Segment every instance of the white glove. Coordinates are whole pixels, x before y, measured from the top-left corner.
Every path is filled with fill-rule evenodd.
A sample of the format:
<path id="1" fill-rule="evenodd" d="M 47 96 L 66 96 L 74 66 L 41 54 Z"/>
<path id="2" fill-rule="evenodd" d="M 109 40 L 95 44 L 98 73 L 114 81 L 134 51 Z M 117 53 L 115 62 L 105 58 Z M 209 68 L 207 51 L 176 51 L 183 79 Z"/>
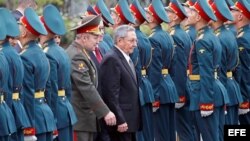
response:
<path id="1" fill-rule="evenodd" d="M 153 112 L 156 112 L 159 108 L 160 107 L 153 107 Z"/>
<path id="2" fill-rule="evenodd" d="M 210 116 L 213 112 L 213 110 L 207 111 L 205 111 L 201 110 L 200 113 L 201 111 L 201 116 L 204 117 Z"/>
<path id="3" fill-rule="evenodd" d="M 175 108 L 178 109 L 182 108 L 185 104 L 186 103 L 175 103 Z"/>
<path id="4" fill-rule="evenodd" d="M 248 109 L 243 109 L 239 108 L 238 114 L 241 115 L 247 114 L 250 110 Z"/>
<path id="5" fill-rule="evenodd" d="M 56 139 L 58 136 L 59 135 L 53 135 L 53 139 Z"/>
<path id="6" fill-rule="evenodd" d="M 28 136 L 24 136 L 24 141 L 37 141 L 37 137 L 35 135 L 32 135 Z"/>
<path id="7" fill-rule="evenodd" d="M 153 111 L 154 112 L 155 112 L 159 109 L 160 105 L 160 101 L 156 101 L 152 103 Z"/>
<path id="8" fill-rule="evenodd" d="M 224 115 L 227 115 L 227 110 L 225 110 L 224 113 Z"/>

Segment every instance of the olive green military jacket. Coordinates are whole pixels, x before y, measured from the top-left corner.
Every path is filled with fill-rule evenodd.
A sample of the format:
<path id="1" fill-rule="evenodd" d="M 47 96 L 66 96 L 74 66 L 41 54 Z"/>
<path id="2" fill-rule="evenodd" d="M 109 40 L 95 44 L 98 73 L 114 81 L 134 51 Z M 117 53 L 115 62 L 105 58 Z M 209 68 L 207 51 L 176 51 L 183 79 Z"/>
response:
<path id="1" fill-rule="evenodd" d="M 71 101 L 74 109 L 76 113 L 78 120 L 78 121 L 74 126 L 74 130 L 76 131 L 95 132 L 98 130 L 97 119 L 100 119 L 106 115 L 109 111 L 108 107 L 106 105 L 103 101 L 97 90 L 98 81 L 97 70 L 93 62 L 90 58 L 86 50 L 79 44 L 75 42 L 73 42 L 67 49 L 66 51 L 69 56 L 71 60 L 71 71 L 72 93 L 72 97 Z"/>

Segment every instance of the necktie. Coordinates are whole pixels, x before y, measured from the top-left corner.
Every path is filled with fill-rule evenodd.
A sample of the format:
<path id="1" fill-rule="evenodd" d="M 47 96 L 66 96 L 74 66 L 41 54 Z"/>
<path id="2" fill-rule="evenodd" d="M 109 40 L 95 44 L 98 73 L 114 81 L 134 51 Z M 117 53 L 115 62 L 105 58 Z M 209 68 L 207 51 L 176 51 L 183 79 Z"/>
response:
<path id="1" fill-rule="evenodd" d="M 129 59 L 129 65 L 132 71 L 133 75 L 136 81 L 136 76 L 135 67 L 131 59 Z"/>
<path id="2" fill-rule="evenodd" d="M 98 47 L 96 47 L 95 50 L 96 58 L 99 63 L 101 62 L 102 58 L 102 56 Z"/>

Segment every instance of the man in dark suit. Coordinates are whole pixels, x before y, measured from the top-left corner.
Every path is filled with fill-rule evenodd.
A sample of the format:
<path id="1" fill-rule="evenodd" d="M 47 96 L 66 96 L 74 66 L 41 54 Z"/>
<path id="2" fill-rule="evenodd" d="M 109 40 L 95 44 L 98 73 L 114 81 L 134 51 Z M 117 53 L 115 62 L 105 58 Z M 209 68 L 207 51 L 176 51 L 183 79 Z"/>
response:
<path id="1" fill-rule="evenodd" d="M 116 123 L 115 115 L 112 113 L 103 101 L 99 94 L 97 90 L 98 80 L 98 76 L 96 67 L 90 57 L 88 52 L 92 52 L 98 45 L 100 32 L 98 27 L 101 19 L 101 15 L 96 16 L 92 15 L 83 17 L 80 25 L 72 29 L 76 31 L 76 38 L 70 46 L 66 50 L 70 58 L 71 62 L 71 71 L 72 93 L 72 104 L 77 116 L 78 120 L 74 127 L 74 141 L 93 141 L 96 133 L 98 131 L 97 118 L 99 119 L 104 118 L 107 125 L 115 125 Z"/>
<path id="2" fill-rule="evenodd" d="M 111 140 L 118 141 L 135 141 L 135 133 L 140 127 L 140 108 L 138 90 L 137 80 L 134 66 L 129 54 L 133 53 L 133 51 L 137 44 L 137 39 L 134 28 L 130 26 L 126 25 L 122 25 L 117 28 L 114 34 L 115 47 L 104 57 L 100 67 L 102 71 L 100 72 L 102 93 L 103 98 L 106 103 L 110 109 L 114 112 L 117 119 L 117 126 L 108 128 L 110 135 Z"/>

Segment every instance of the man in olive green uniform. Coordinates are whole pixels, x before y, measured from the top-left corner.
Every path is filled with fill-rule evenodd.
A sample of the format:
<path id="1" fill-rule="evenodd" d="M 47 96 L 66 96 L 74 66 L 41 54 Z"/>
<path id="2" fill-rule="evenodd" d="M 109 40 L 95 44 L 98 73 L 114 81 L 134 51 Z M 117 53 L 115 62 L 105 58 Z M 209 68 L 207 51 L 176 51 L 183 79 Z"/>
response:
<path id="1" fill-rule="evenodd" d="M 93 141 L 95 134 L 98 130 L 97 119 L 105 118 L 104 119 L 107 125 L 116 125 L 116 120 L 115 116 L 109 109 L 103 101 L 99 94 L 97 90 L 98 81 L 97 70 L 94 62 L 90 59 L 89 54 L 91 52 L 98 46 L 99 42 L 99 36 L 100 32 L 98 27 L 101 19 L 100 15 L 97 16 L 91 15 L 83 17 L 80 25 L 72 29 L 76 31 L 76 38 L 66 51 L 71 59 L 71 71 L 72 93 L 72 104 L 78 118 L 78 122 L 74 126 L 74 141 Z"/>

